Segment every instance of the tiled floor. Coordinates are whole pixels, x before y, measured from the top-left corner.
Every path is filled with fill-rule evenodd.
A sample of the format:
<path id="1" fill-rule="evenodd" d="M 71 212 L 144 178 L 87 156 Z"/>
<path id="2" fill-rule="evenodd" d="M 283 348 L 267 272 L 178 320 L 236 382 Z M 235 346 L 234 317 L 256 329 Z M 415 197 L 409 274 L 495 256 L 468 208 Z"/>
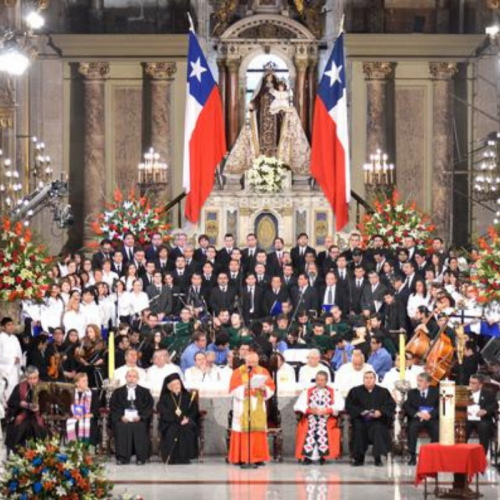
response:
<path id="1" fill-rule="evenodd" d="M 269 464 L 263 468 L 247 471 L 226 464 L 220 459 L 207 457 L 204 464 L 193 464 L 189 466 L 167 466 L 157 463 L 153 463 L 140 467 L 133 465 L 124 466 L 108 465 L 110 479 L 115 481 L 114 494 L 127 492 L 141 495 L 148 500 L 164 499 L 201 500 L 221 500 L 225 499 L 238 500 L 323 500 L 339 498 L 350 500 L 400 499 L 423 498 L 423 486 L 415 487 L 413 483 L 415 468 L 402 465 L 398 462 L 386 464 L 383 468 L 375 468 L 369 460 L 363 468 L 353 468 L 346 461 L 332 463 L 321 467 L 313 466 L 306 467 L 289 460 L 282 464 Z M 500 499 L 499 476 L 494 468 L 489 468 L 485 476 L 480 478 L 480 489 L 486 499 Z M 451 481 L 451 475 L 443 475 L 442 481 Z"/>

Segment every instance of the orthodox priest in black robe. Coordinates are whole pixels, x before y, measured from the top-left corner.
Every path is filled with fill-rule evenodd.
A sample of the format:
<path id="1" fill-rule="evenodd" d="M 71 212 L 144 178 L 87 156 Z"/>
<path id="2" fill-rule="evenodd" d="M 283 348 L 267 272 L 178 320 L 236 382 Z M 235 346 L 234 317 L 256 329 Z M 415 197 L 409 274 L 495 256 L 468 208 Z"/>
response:
<path id="1" fill-rule="evenodd" d="M 353 465 L 358 466 L 363 465 L 366 452 L 369 445 L 373 444 L 373 453 L 375 460 L 375 465 L 382 466 L 381 455 L 387 455 L 391 448 L 390 428 L 393 422 L 396 406 L 388 390 L 376 385 L 376 375 L 374 371 L 369 371 L 364 374 L 364 384 L 353 388 L 349 391 L 346 401 L 346 409 L 352 420 L 352 435 Z"/>
<path id="2" fill-rule="evenodd" d="M 168 464 L 187 464 L 198 457 L 199 418 L 198 395 L 196 391 L 189 392 L 184 387 L 178 374 L 174 373 L 165 378 L 157 407 L 159 415 L 160 449 L 162 460 Z"/>
<path id="3" fill-rule="evenodd" d="M 47 433 L 43 419 L 40 413 L 38 404 L 34 401 L 35 393 L 35 388 L 39 381 L 39 372 L 37 368 L 33 366 L 28 366 L 25 373 L 26 379 L 15 387 L 7 403 L 7 424 L 5 444 L 9 451 L 15 451 L 18 446 L 24 446 L 29 439 L 42 439 L 46 437 Z"/>
<path id="4" fill-rule="evenodd" d="M 128 464 L 135 453 L 137 465 L 143 465 L 150 456 L 150 442 L 149 429 L 154 407 L 154 400 L 148 389 L 137 385 L 139 376 L 136 369 L 132 368 L 126 374 L 126 385 L 115 390 L 110 400 L 110 415 L 113 433 L 116 459 L 118 464 Z"/>

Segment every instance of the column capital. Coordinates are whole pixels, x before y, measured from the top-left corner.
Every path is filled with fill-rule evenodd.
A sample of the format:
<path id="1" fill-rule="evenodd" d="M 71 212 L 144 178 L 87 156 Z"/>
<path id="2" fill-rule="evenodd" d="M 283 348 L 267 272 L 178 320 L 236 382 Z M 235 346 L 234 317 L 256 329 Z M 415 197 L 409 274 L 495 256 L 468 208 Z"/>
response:
<path id="1" fill-rule="evenodd" d="M 363 62 L 363 70 L 368 80 L 384 80 L 390 77 L 394 76 L 394 71 L 396 64 L 392 62 Z"/>
<path id="2" fill-rule="evenodd" d="M 298 58 L 296 58 L 294 62 L 298 72 L 303 72 L 305 73 L 310 63 L 308 59 Z"/>
<path id="3" fill-rule="evenodd" d="M 229 59 L 226 64 L 228 68 L 230 73 L 236 73 L 239 71 L 240 65 L 240 60 L 238 59 Z"/>
<path id="4" fill-rule="evenodd" d="M 78 72 L 87 80 L 101 80 L 106 79 L 109 75 L 110 66 L 108 62 L 80 62 L 78 68 Z"/>
<path id="5" fill-rule="evenodd" d="M 429 69 L 432 79 L 437 80 L 451 80 L 456 73 L 458 72 L 457 63 L 453 62 L 430 62 L 429 65 Z"/>
<path id="6" fill-rule="evenodd" d="M 143 63 L 143 65 L 145 72 L 151 79 L 158 80 L 169 80 L 173 79 L 177 71 L 177 67 L 175 62 L 162 61 L 160 62 L 151 62 Z"/>

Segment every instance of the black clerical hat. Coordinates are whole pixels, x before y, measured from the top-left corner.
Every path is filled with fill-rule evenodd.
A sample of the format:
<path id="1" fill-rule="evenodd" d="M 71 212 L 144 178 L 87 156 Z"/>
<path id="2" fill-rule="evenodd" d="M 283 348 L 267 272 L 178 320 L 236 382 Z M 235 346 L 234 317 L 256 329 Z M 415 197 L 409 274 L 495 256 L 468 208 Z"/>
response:
<path id="1" fill-rule="evenodd" d="M 177 373 L 173 373 L 164 378 L 164 386 L 166 386 L 172 382 L 172 381 L 177 380 L 181 381 L 181 378 L 179 374 Z"/>

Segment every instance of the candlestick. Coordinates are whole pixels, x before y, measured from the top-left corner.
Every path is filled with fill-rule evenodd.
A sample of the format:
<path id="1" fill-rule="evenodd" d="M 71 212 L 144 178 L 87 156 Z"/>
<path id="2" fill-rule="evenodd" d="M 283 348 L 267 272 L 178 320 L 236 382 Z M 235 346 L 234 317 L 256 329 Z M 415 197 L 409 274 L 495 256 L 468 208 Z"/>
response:
<path id="1" fill-rule="evenodd" d="M 399 376 L 400 380 L 405 380 L 406 360 L 405 350 L 406 348 L 406 343 L 405 334 L 400 332 L 399 337 Z"/>

